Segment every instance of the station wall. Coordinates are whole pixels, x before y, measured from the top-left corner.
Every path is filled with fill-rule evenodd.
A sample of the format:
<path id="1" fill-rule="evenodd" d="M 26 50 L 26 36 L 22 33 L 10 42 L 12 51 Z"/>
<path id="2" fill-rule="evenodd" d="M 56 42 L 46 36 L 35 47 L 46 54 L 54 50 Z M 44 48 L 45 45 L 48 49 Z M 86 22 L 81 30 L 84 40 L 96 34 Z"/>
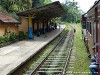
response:
<path id="1" fill-rule="evenodd" d="M 11 32 L 18 33 L 18 27 L 14 24 L 0 24 L 0 36 L 2 36 L 7 32 Z"/>

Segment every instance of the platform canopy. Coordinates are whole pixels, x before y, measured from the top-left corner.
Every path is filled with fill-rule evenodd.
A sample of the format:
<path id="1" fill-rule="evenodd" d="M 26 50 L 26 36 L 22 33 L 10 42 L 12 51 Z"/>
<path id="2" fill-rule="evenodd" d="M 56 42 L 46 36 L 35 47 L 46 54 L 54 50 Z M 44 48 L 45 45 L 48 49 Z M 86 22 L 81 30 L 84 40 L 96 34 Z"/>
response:
<path id="1" fill-rule="evenodd" d="M 22 12 L 18 13 L 19 16 L 23 16 L 28 17 L 29 15 L 33 17 L 34 19 L 34 17 L 38 18 L 42 18 L 40 19 L 45 18 L 52 18 L 59 17 L 66 14 L 65 11 L 59 1 L 58 1 L 45 5 L 33 8 Z"/>

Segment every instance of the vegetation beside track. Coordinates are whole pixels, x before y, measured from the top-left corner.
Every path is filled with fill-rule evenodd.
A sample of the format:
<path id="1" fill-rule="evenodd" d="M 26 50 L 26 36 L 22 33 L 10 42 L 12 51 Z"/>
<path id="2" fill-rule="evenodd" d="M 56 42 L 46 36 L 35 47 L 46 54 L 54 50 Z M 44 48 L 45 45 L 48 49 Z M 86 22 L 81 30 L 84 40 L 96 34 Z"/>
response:
<path id="1" fill-rule="evenodd" d="M 88 58 L 88 55 L 86 51 L 86 48 L 84 44 L 84 42 L 82 38 L 81 25 L 80 24 L 71 24 L 73 26 L 74 25 L 76 26 L 76 34 L 75 34 L 75 38 L 74 38 L 75 40 L 74 40 L 74 46 L 73 46 L 73 50 L 75 50 L 75 62 L 74 62 L 74 72 L 76 72 L 74 75 L 92 75 L 89 73 L 91 71 L 89 69 L 90 62 Z M 80 73 L 80 74 L 77 74 Z M 78 73 L 77 72 L 78 72 Z"/>

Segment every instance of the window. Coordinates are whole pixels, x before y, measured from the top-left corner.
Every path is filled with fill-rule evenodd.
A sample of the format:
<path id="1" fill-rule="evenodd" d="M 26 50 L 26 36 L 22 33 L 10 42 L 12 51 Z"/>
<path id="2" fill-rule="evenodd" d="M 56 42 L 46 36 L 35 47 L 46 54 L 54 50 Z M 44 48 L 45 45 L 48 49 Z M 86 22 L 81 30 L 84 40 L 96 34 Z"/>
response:
<path id="1" fill-rule="evenodd" d="M 87 30 L 91 35 L 92 33 L 92 31 L 91 22 L 87 22 Z"/>
<path id="2" fill-rule="evenodd" d="M 89 30 L 89 22 L 87 22 L 87 27 L 86 28 L 88 32 Z"/>
<path id="3" fill-rule="evenodd" d="M 92 30 L 91 23 L 90 21 L 90 29 L 89 27 L 90 31 L 89 30 L 90 34 L 92 34 Z"/>

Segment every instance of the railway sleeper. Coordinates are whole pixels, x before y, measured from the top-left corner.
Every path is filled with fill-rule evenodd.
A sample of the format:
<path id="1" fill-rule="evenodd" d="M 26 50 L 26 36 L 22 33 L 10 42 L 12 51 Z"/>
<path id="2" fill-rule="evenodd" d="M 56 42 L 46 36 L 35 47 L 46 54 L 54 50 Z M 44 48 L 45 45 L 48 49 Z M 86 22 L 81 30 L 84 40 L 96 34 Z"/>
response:
<path id="1" fill-rule="evenodd" d="M 66 54 L 68 53 L 65 54 L 66 53 L 61 54 L 63 53 L 59 53 L 59 55 L 58 54 L 57 52 L 57 54 L 55 53 L 54 53 L 49 56 L 55 56 L 55 55 L 59 56 L 68 56 Z"/>
<path id="2" fill-rule="evenodd" d="M 65 62 L 67 60 L 56 60 L 58 62 Z M 46 60 L 46 62 L 53 62 L 54 60 Z"/>
<path id="3" fill-rule="evenodd" d="M 53 59 L 55 60 L 51 59 L 49 59 L 45 61 L 52 61 L 50 62 L 57 61 L 59 62 L 60 61 L 67 61 L 64 59 Z"/>
<path id="4" fill-rule="evenodd" d="M 67 58 L 67 56 L 49 56 L 49 58 L 55 58 L 53 57 L 60 58 Z"/>
<path id="5" fill-rule="evenodd" d="M 53 70 L 63 70 L 63 68 L 40 68 L 41 71 L 41 69 L 45 69 L 48 70 L 46 69 Z"/>
<path id="6" fill-rule="evenodd" d="M 65 64 L 64 63 L 66 62 L 61 62 L 63 61 L 59 62 L 55 61 L 55 63 Z M 44 64 L 47 63 L 52 63 L 50 62 L 44 62 Z M 42 63 L 40 62 L 36 62 L 36 64 Z"/>
<path id="7" fill-rule="evenodd" d="M 56 64 L 56 62 L 61 63 L 65 63 L 65 61 L 54 61 Z M 45 61 L 47 62 L 43 62 L 46 63 L 51 63 L 53 61 Z"/>
<path id="8" fill-rule="evenodd" d="M 55 60 L 55 63 L 59 63 L 64 64 L 66 62 L 56 62 Z M 44 62 L 44 64 L 47 63 L 52 63 L 50 62 Z"/>
<path id="9" fill-rule="evenodd" d="M 65 57 L 48 57 L 48 59 L 52 59 L 56 58 L 59 59 L 63 59 L 67 58 L 67 56 Z"/>
<path id="10" fill-rule="evenodd" d="M 40 69 L 37 71 L 62 71 L 64 69 L 51 69 L 47 68 L 49 69 Z"/>
<path id="11" fill-rule="evenodd" d="M 66 58 L 48 58 L 48 60 L 66 60 Z"/>
<path id="12" fill-rule="evenodd" d="M 62 63 L 57 62 L 53 62 L 53 64 L 51 63 L 45 63 L 42 65 L 57 65 L 55 64 L 59 65 L 62 65 Z"/>
<path id="13" fill-rule="evenodd" d="M 62 66 L 63 65 L 53 64 L 49 64 L 51 65 L 45 64 L 44 64 L 40 67 L 46 67 L 44 66 L 49 67 L 56 66 L 54 67 L 58 66 Z"/>
<path id="14" fill-rule="evenodd" d="M 43 65 L 40 67 L 45 68 L 43 67 L 47 68 L 52 67 L 53 68 L 62 66 L 60 65 Z"/>
<path id="15" fill-rule="evenodd" d="M 57 53 L 61 54 L 59 55 L 67 53 L 69 51 L 67 50 L 65 51 L 54 52 L 51 54 L 56 54 L 54 53 L 59 54 Z"/>
<path id="16" fill-rule="evenodd" d="M 58 52 L 57 54 L 55 53 L 53 53 L 49 56 L 55 56 L 55 55 L 61 56 L 68 56 L 66 54 L 68 53 L 64 54 L 66 53 L 59 53 L 60 54 L 58 55 Z"/>
<path id="17" fill-rule="evenodd" d="M 52 74 L 52 73 L 57 74 L 62 73 L 62 71 L 36 71 L 39 73 L 43 73 Z"/>
<path id="18" fill-rule="evenodd" d="M 67 51 L 66 51 L 62 50 L 64 51 L 55 52 L 51 53 L 54 54 L 57 53 L 55 54 L 62 53 L 67 53 Z"/>
<path id="19" fill-rule="evenodd" d="M 49 69 L 42 69 L 37 71 L 62 71 L 62 69 L 51 69 L 47 68 Z"/>

